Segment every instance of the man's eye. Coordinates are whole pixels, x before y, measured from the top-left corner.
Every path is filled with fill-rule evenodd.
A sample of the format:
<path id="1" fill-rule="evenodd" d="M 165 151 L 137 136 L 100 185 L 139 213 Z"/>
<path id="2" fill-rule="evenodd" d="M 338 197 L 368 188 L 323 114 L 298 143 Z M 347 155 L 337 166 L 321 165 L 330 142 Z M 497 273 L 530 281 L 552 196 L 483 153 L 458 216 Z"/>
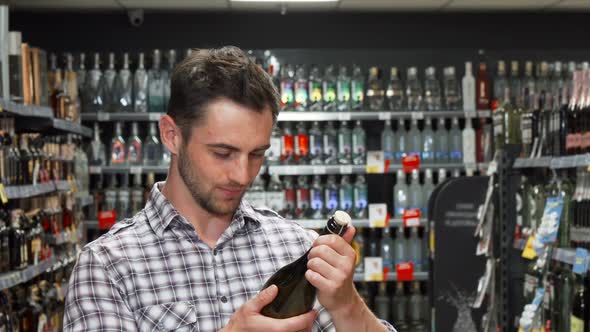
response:
<path id="1" fill-rule="evenodd" d="M 252 156 L 255 158 L 263 158 L 265 154 L 264 152 L 260 153 L 252 153 Z"/>
<path id="2" fill-rule="evenodd" d="M 214 155 L 218 158 L 222 159 L 226 159 L 230 157 L 230 153 L 224 153 L 218 152 L 214 152 Z"/>

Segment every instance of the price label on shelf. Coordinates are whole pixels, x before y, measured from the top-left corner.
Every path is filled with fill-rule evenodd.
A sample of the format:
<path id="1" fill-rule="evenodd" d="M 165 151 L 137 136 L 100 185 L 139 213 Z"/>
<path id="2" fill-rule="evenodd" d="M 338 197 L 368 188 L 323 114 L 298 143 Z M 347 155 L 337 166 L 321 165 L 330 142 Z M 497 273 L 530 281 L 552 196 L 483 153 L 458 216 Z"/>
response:
<path id="1" fill-rule="evenodd" d="M 366 172 L 369 173 L 384 173 L 385 171 L 385 167 L 384 152 L 382 151 L 367 151 L 367 159 Z"/>
<path id="2" fill-rule="evenodd" d="M 140 166 L 134 166 L 130 167 L 130 173 L 133 174 L 141 174 L 142 172 L 142 167 Z"/>
<path id="3" fill-rule="evenodd" d="M 403 223 L 404 227 L 417 227 L 421 226 L 420 211 L 419 209 L 405 209 L 403 215 Z"/>
<path id="4" fill-rule="evenodd" d="M 364 257 L 364 281 L 383 281 L 383 261 L 381 257 Z"/>
<path id="5" fill-rule="evenodd" d="M 98 217 L 98 226 L 99 230 L 107 230 L 111 228 L 116 222 L 116 211 L 114 210 L 111 210 L 107 211 L 100 211 Z"/>
<path id="6" fill-rule="evenodd" d="M 387 212 L 387 204 L 383 203 L 373 203 L 369 205 L 369 226 L 372 228 L 381 228 L 385 227 L 388 223 Z"/>
<path id="7" fill-rule="evenodd" d="M 99 166 L 89 166 L 89 173 L 92 174 L 100 174 L 101 172 L 101 167 Z"/>
<path id="8" fill-rule="evenodd" d="M 312 169 L 312 173 L 315 175 L 319 175 L 326 174 L 326 168 L 323 166 L 313 166 Z"/>
<path id="9" fill-rule="evenodd" d="M 414 120 L 420 120 L 424 119 L 424 113 L 422 112 L 411 112 L 411 119 Z"/>
<path id="10" fill-rule="evenodd" d="M 101 112 L 97 112 L 97 120 L 100 121 L 109 121 L 110 119 L 110 115 L 109 113 Z"/>
<path id="11" fill-rule="evenodd" d="M 404 262 L 406 263 L 402 263 L 396 264 L 397 281 L 413 281 L 414 279 L 414 264 L 411 262 Z"/>
<path id="12" fill-rule="evenodd" d="M 159 121 L 162 116 L 162 114 L 160 113 L 148 113 L 149 122 L 150 121 Z"/>
<path id="13" fill-rule="evenodd" d="M 350 112 L 340 112 L 342 113 L 338 113 L 338 120 L 341 121 L 349 121 L 351 120 L 351 116 Z"/>
<path id="14" fill-rule="evenodd" d="M 340 174 L 351 174 L 352 172 L 352 165 L 341 165 L 340 168 Z"/>
<path id="15" fill-rule="evenodd" d="M 6 192 L 6 191 L 3 184 L 1 182 L 0 184 L 0 199 L 3 204 L 4 204 L 8 203 L 8 198 Z"/>
<path id="16" fill-rule="evenodd" d="M 379 112 L 378 115 L 378 119 L 383 121 L 388 120 L 390 120 L 392 115 L 391 112 Z"/>
<path id="17" fill-rule="evenodd" d="M 476 111 L 465 111 L 464 114 L 466 118 L 476 118 L 477 116 Z"/>
<path id="18" fill-rule="evenodd" d="M 419 169 L 420 165 L 420 158 L 417 154 L 413 154 L 402 158 L 402 166 L 405 173 L 410 173 L 414 170 L 415 170 Z"/>

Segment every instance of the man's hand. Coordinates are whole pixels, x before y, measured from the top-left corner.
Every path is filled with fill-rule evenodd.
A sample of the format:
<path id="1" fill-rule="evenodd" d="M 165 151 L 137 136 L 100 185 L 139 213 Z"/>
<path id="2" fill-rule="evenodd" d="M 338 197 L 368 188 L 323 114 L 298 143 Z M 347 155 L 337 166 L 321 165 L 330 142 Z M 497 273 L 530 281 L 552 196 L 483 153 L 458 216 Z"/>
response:
<path id="1" fill-rule="evenodd" d="M 263 290 L 255 297 L 246 303 L 237 311 L 233 315 L 227 325 L 220 332 L 253 332 L 257 331 L 272 332 L 287 332 L 310 331 L 317 314 L 315 310 L 309 312 L 301 315 L 285 319 L 276 319 L 263 316 L 260 312 L 266 305 L 271 303 L 278 294 L 278 288 L 274 285 Z"/>
<path id="2" fill-rule="evenodd" d="M 321 305 L 327 309 L 331 314 L 341 311 L 345 311 L 356 302 L 358 295 L 354 287 L 353 279 L 355 264 L 355 251 L 350 245 L 355 233 L 355 228 L 350 225 L 345 233 L 342 237 L 332 234 L 318 237 L 315 241 L 309 255 L 308 270 L 305 275 L 307 280 L 318 289 L 318 299 Z"/>

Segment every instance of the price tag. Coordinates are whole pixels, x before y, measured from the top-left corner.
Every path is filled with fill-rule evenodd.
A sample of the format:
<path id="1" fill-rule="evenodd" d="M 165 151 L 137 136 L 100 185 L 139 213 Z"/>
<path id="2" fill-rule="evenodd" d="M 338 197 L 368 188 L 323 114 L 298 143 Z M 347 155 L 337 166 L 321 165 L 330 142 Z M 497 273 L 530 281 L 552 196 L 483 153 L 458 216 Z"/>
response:
<path id="1" fill-rule="evenodd" d="M 403 169 L 405 173 L 410 173 L 415 169 L 419 169 L 420 163 L 420 158 L 419 156 L 414 154 L 414 155 L 407 156 L 402 158 L 402 163 Z"/>
<path id="2" fill-rule="evenodd" d="M 351 114 L 348 112 L 341 112 L 343 113 L 338 113 L 338 120 L 341 121 L 350 121 L 351 119 Z"/>
<path id="3" fill-rule="evenodd" d="M 0 199 L 3 204 L 6 204 L 8 202 L 8 198 L 3 184 L 1 182 L 0 184 Z"/>
<path id="4" fill-rule="evenodd" d="M 586 249 L 582 248 L 576 248 L 576 255 L 574 261 L 574 263 L 573 272 L 581 275 L 585 275 L 588 269 L 589 262 L 588 261 L 588 252 Z"/>
<path id="5" fill-rule="evenodd" d="M 369 173 L 384 173 L 386 168 L 385 167 L 384 152 L 382 151 L 367 151 L 367 159 L 366 172 Z"/>
<path id="6" fill-rule="evenodd" d="M 379 112 L 378 115 L 378 119 L 381 120 L 385 121 L 386 120 L 390 120 L 392 115 L 391 112 Z"/>
<path id="7" fill-rule="evenodd" d="M 89 173 L 92 174 L 100 174 L 101 172 L 101 167 L 99 166 L 89 166 Z"/>
<path id="8" fill-rule="evenodd" d="M 476 111 L 465 111 L 464 114 L 466 118 L 476 118 L 477 116 Z"/>
<path id="9" fill-rule="evenodd" d="M 340 168 L 340 174 L 351 174 L 352 172 L 352 165 L 341 165 Z"/>
<path id="10" fill-rule="evenodd" d="M 142 172 L 142 167 L 140 166 L 134 166 L 130 167 L 130 173 L 133 174 L 141 174 Z"/>
<path id="11" fill-rule="evenodd" d="M 413 281 L 414 279 L 414 264 L 411 262 L 405 262 L 407 263 L 402 263 L 396 264 L 397 281 Z"/>
<path id="12" fill-rule="evenodd" d="M 381 257 L 364 257 L 364 281 L 383 281 L 383 262 Z"/>
<path id="13" fill-rule="evenodd" d="M 532 260 L 533 259 L 537 256 L 536 252 L 533 245 L 534 239 L 534 235 L 530 235 L 528 239 L 525 246 L 521 256 L 524 258 Z"/>
<path id="14" fill-rule="evenodd" d="M 411 112 L 411 119 L 414 120 L 420 120 L 424 119 L 424 113 L 422 112 Z"/>
<path id="15" fill-rule="evenodd" d="M 372 228 L 381 228 L 385 227 L 387 220 L 387 204 L 383 203 L 370 203 L 369 206 L 369 226 Z"/>
<path id="16" fill-rule="evenodd" d="M 322 166 L 313 166 L 312 169 L 312 173 L 315 175 L 319 175 L 326 174 L 326 168 Z"/>
<path id="17" fill-rule="evenodd" d="M 405 209 L 403 215 L 403 223 L 404 227 L 417 227 L 421 226 L 420 211 L 419 209 Z"/>
<path id="18" fill-rule="evenodd" d="M 98 226 L 99 230 L 107 230 L 111 228 L 116 222 L 116 212 L 115 210 L 112 210 L 108 211 L 100 211 L 98 217 Z"/>
<path id="19" fill-rule="evenodd" d="M 101 112 L 97 112 L 97 120 L 100 121 L 109 121 L 110 119 L 110 115 L 109 113 Z"/>
<path id="20" fill-rule="evenodd" d="M 162 114 L 160 113 L 148 113 L 148 117 L 149 121 L 159 121 L 162 116 Z"/>

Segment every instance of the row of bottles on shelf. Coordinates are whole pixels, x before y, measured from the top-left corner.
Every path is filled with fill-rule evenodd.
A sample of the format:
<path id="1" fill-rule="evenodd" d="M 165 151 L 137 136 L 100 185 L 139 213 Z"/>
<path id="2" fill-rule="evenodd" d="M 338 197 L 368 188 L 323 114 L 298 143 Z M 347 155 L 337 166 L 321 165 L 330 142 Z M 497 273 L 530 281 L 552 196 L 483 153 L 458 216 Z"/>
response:
<path id="1" fill-rule="evenodd" d="M 131 135 L 126 139 L 123 138 L 123 123 L 117 122 L 115 126 L 114 136 L 111 140 L 110 147 L 110 155 L 107 160 L 107 150 L 100 137 L 100 130 L 97 122 L 94 125 L 94 138 L 88 149 L 89 163 L 92 166 L 119 165 L 143 165 L 148 166 L 169 165 L 171 157 L 169 150 L 162 145 L 158 137 L 157 123 L 153 122 L 149 124 L 149 131 L 146 137 L 143 141 L 139 136 L 139 127 L 137 122 L 131 123 Z"/>
<path id="2" fill-rule="evenodd" d="M 357 283 L 356 287 L 365 302 L 378 318 L 391 322 L 399 332 L 425 332 L 429 330 L 429 319 L 431 311 L 426 287 L 426 283 L 415 281 L 413 282 L 399 282 L 392 284 L 384 283 Z"/>
<path id="3" fill-rule="evenodd" d="M 94 220 L 98 219 L 100 211 L 116 211 L 116 220 L 121 220 L 125 218 L 131 217 L 140 211 L 144 206 L 151 190 L 155 182 L 155 173 L 147 173 L 145 187 L 143 184 L 142 174 L 133 174 L 133 180 L 132 187 L 129 186 L 129 174 L 120 174 L 120 183 L 116 174 L 109 174 L 106 188 L 104 185 L 102 175 L 97 179 L 96 186 L 93 192 L 94 201 L 93 206 L 89 214 L 89 218 Z"/>
<path id="4" fill-rule="evenodd" d="M 0 331 L 59 331 L 63 330 L 63 322 L 65 295 L 73 264 L 66 264 L 61 267 L 49 272 L 45 272 L 31 281 L 24 284 L 20 284 L 14 287 L 0 291 Z"/>
<path id="5" fill-rule="evenodd" d="M 406 121 L 401 118 L 397 124 L 397 130 L 393 131 L 391 121 L 386 119 L 384 128 L 381 134 L 381 148 L 387 160 L 401 162 L 402 158 L 408 155 L 420 155 L 421 162 L 435 164 L 484 162 L 491 159 L 491 144 L 484 144 L 491 141 L 491 129 L 490 125 L 484 125 L 475 132 L 470 119 L 466 119 L 464 129 L 459 129 L 459 118 L 452 118 L 450 129 L 447 130 L 447 121 L 443 118 L 438 120 L 435 132 L 431 118 L 425 118 L 421 131 L 417 119 L 413 119 L 410 123 L 409 130 L 406 130 Z M 366 161 L 367 141 L 366 132 L 362 125 L 361 121 L 357 121 L 351 130 L 347 121 L 342 121 L 338 130 L 332 121 L 328 121 L 323 129 L 316 120 L 308 130 L 304 122 L 297 123 L 295 130 L 290 122 L 285 123 L 282 127 L 277 125 L 274 129 L 271 138 L 271 147 L 266 154 L 266 162 L 270 165 L 288 164 L 310 164 L 314 165 L 331 164 L 347 164 L 364 165 Z"/>

